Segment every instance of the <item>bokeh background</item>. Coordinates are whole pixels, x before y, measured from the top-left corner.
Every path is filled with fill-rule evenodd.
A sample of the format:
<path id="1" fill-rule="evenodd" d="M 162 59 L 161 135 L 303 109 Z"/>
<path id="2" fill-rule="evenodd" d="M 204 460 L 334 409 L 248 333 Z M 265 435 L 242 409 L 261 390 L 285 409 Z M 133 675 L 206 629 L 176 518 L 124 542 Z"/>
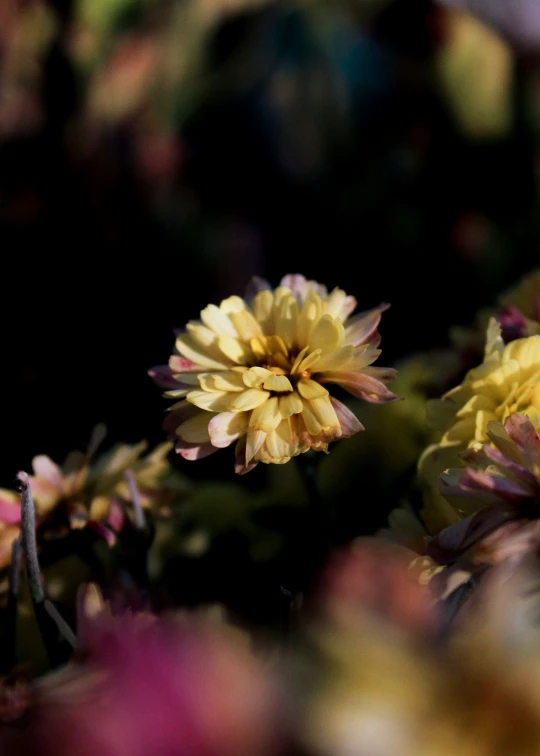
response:
<path id="1" fill-rule="evenodd" d="M 41 452 L 61 461 L 72 448 L 84 448 L 95 423 L 106 423 L 111 441 L 160 443 L 165 402 L 147 374 L 149 367 L 166 362 L 177 328 L 208 303 L 243 290 L 253 274 L 267 277 L 274 285 L 287 272 L 299 272 L 356 295 L 361 310 L 390 301 L 382 326 L 382 365 L 395 365 L 413 352 L 447 346 L 450 326 L 471 324 L 478 309 L 494 303 L 498 294 L 539 262 L 540 89 L 538 10 L 533 1 L 476 3 L 472 16 L 465 1 L 441 4 L 420 0 L 3 0 L 0 4 L 0 239 L 2 260 L 1 485 L 11 486 L 15 473 Z M 395 498 L 387 475 L 366 474 L 336 455 L 336 466 L 328 475 L 349 508 L 349 533 L 368 532 L 382 523 Z M 175 461 L 183 471 L 197 480 L 233 480 L 232 451 L 198 462 Z M 381 406 L 354 454 L 385 447 L 401 432 Z M 253 492 L 266 487 L 268 471 L 255 471 L 242 482 Z"/>

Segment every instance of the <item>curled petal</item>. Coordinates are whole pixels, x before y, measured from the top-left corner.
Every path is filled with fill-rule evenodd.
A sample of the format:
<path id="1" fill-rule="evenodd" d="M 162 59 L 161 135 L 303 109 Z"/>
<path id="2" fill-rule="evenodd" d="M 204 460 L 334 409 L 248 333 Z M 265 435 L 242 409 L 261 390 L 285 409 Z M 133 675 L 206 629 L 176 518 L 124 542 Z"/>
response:
<path id="1" fill-rule="evenodd" d="M 530 464 L 540 467 L 540 439 L 535 428 L 527 416 L 519 413 L 515 413 L 506 420 L 504 426 L 510 438 L 518 447 Z"/>
<path id="2" fill-rule="evenodd" d="M 330 372 L 326 373 L 322 373 L 318 376 L 318 380 L 322 383 L 336 383 L 356 397 L 372 403 L 380 404 L 394 401 L 401 398 L 392 392 L 380 381 L 362 372 Z"/>
<path id="3" fill-rule="evenodd" d="M 479 499 L 489 504 L 494 504 L 502 502 L 516 503 L 530 496 L 530 492 L 526 487 L 499 475 L 491 475 L 485 471 L 468 468 L 464 470 L 449 470 L 440 475 L 440 492 L 447 498 L 452 496 L 457 497 L 471 497 L 471 493 Z"/>
<path id="4" fill-rule="evenodd" d="M 175 451 L 186 460 L 193 461 L 204 458 L 218 451 L 217 447 L 213 446 L 209 441 L 201 444 L 191 443 L 178 439 L 175 445 Z"/>
<path id="5" fill-rule="evenodd" d="M 483 538 L 490 533 L 515 516 L 515 511 L 494 507 L 481 510 L 460 521 L 445 528 L 435 537 L 430 540 L 426 547 L 426 554 L 432 558 L 439 564 L 448 564 L 454 561 Z"/>
<path id="6" fill-rule="evenodd" d="M 34 471 L 34 475 L 50 485 L 58 493 L 63 493 L 63 482 L 61 470 L 47 455 L 40 455 L 33 458 L 32 465 Z"/>
<path id="7" fill-rule="evenodd" d="M 173 376 L 173 372 L 168 365 L 163 365 L 159 366 L 156 366 L 148 370 L 148 374 L 159 387 L 165 389 L 174 389 L 178 388 L 178 383 Z"/>
<path id="8" fill-rule="evenodd" d="M 377 328 L 381 318 L 382 313 L 390 307 L 390 304 L 383 303 L 374 309 L 359 314 L 348 320 L 345 329 L 345 344 L 356 346 L 369 342 L 371 338 L 376 335 Z"/>
<path id="9" fill-rule="evenodd" d="M 348 438 L 360 431 L 364 430 L 364 426 L 360 422 L 351 410 L 344 404 L 333 397 L 330 397 L 330 401 L 335 411 L 342 430 L 342 438 Z"/>

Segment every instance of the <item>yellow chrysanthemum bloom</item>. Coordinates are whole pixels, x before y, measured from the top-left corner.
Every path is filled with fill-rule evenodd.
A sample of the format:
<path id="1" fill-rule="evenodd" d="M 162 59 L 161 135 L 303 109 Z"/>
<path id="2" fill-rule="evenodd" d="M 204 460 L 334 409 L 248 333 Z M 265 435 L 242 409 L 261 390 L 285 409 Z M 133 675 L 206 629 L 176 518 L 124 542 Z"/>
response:
<path id="1" fill-rule="evenodd" d="M 428 447 L 420 458 L 419 471 L 422 478 L 428 483 L 426 515 L 426 523 L 432 532 L 456 521 L 458 517 L 454 508 L 437 493 L 439 476 L 445 469 L 459 467 L 461 463 L 458 455 L 471 446 L 490 442 L 487 431 L 489 422 L 495 420 L 503 422 L 512 414 L 518 412 L 527 415 L 536 429 L 540 428 L 540 334 L 516 340 L 505 345 L 502 339 L 500 327 L 493 318 L 488 328 L 484 361 L 480 366 L 469 371 L 460 385 L 446 393 L 441 399 L 428 401 L 428 419 L 441 435 L 440 441 Z"/>
<path id="2" fill-rule="evenodd" d="M 150 373 L 159 385 L 169 389 L 164 396 L 180 400 L 171 410 L 164 427 L 177 439 L 176 449 L 185 459 L 198 459 L 239 440 L 236 448 L 237 472 L 245 473 L 259 462 L 281 464 L 310 449 L 327 451 L 329 442 L 361 431 L 363 426 L 346 406 L 330 395 L 326 385 L 338 384 L 355 396 L 376 403 L 385 403 L 398 398 L 383 385 L 394 376 L 396 370 L 371 366 L 380 354 L 377 327 L 385 304 L 349 319 L 357 301 L 337 287 L 329 295 L 324 287 L 299 275 L 285 276 L 275 291 L 259 280 L 258 291 L 249 303 L 236 295 L 202 310 L 200 321 L 191 321 L 175 343 L 178 354 L 172 355 L 169 365 L 152 369 Z"/>

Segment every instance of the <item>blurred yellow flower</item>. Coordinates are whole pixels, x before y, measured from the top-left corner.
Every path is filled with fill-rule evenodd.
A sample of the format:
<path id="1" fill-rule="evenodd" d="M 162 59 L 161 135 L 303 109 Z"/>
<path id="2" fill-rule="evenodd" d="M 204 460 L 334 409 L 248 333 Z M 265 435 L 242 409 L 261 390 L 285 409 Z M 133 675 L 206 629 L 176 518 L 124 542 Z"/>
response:
<path id="1" fill-rule="evenodd" d="M 209 305 L 201 311 L 201 320 L 189 322 L 176 341 L 177 354 L 172 356 L 168 367 L 155 368 L 149 372 L 159 385 L 168 388 L 165 397 L 182 400 L 173 406 L 165 426 L 177 439 L 176 449 L 185 459 L 199 459 L 240 439 L 237 448 L 237 472 L 245 473 L 259 462 L 281 464 L 310 449 L 327 451 L 329 442 L 356 434 L 363 426 L 346 406 L 330 395 L 326 385 L 338 384 L 356 397 L 375 403 L 385 403 L 398 398 L 383 385 L 393 378 L 396 370 L 371 366 L 380 354 L 377 327 L 386 304 L 347 320 L 356 306 L 356 300 L 337 287 L 328 295 L 326 288 L 299 275 L 288 275 L 273 292 L 263 281 L 250 304 L 236 295 L 226 299 L 219 306 Z"/>
<path id="2" fill-rule="evenodd" d="M 420 476 L 428 483 L 428 503 L 426 510 L 428 528 L 433 532 L 455 521 L 457 512 L 437 493 L 439 475 L 446 469 L 460 466 L 459 454 L 474 444 L 489 443 L 488 423 L 495 420 L 503 422 L 513 413 L 518 412 L 525 414 L 537 430 L 540 426 L 540 335 L 515 340 L 505 345 L 502 339 L 500 325 L 492 318 L 488 327 L 484 360 L 480 366 L 469 371 L 460 385 L 446 393 L 441 399 L 428 402 L 428 418 L 441 435 L 440 440 L 428 447 L 420 458 L 419 467 Z"/>

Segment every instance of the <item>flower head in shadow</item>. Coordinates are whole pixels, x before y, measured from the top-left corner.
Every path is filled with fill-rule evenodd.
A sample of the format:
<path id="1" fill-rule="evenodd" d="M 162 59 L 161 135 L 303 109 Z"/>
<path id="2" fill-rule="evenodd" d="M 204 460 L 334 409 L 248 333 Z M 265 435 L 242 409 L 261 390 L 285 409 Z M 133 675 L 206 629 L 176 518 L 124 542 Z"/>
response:
<path id="1" fill-rule="evenodd" d="M 281 464 L 310 449 L 326 451 L 330 442 L 356 433 L 364 428 L 350 410 L 330 394 L 328 388 L 336 384 L 355 396 L 372 403 L 385 403 L 397 398 L 384 384 L 394 376 L 395 370 L 371 366 L 380 354 L 377 327 L 386 304 L 350 318 L 357 301 L 339 288 L 329 294 L 324 286 L 298 275 L 288 275 L 274 291 L 265 282 L 257 281 L 258 290 L 248 302 L 237 296 L 228 297 L 219 306 L 209 305 L 200 312 L 200 320 L 189 322 L 176 341 L 176 351 L 168 365 L 151 369 L 150 374 L 158 384 L 167 389 L 165 397 L 178 400 L 171 410 L 164 426 L 176 440 L 176 449 L 184 458 L 192 460 L 206 456 L 236 441 L 237 472 L 247 472 L 259 462 Z"/>

